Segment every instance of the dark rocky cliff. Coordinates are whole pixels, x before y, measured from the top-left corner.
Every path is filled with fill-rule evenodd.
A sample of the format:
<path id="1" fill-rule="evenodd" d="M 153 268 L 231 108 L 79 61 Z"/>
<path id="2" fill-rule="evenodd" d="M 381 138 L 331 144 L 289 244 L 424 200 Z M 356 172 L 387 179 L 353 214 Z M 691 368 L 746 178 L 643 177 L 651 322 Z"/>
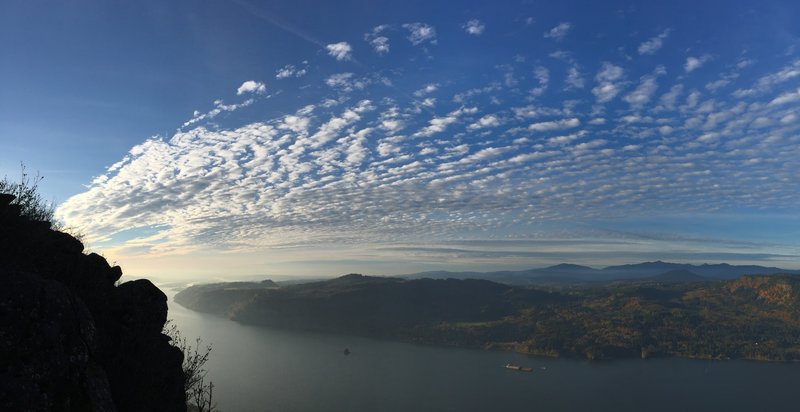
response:
<path id="1" fill-rule="evenodd" d="M 84 254 L 82 243 L 70 235 L 52 230 L 47 222 L 32 221 L 20 216 L 20 208 L 12 204 L 13 196 L 0 193 L 0 411 L 186 411 L 182 366 L 183 354 L 169 343 L 169 338 L 161 332 L 167 316 L 167 297 L 148 280 L 138 280 L 115 285 L 123 273 L 118 266 L 111 267 L 104 258 L 96 254 Z"/>

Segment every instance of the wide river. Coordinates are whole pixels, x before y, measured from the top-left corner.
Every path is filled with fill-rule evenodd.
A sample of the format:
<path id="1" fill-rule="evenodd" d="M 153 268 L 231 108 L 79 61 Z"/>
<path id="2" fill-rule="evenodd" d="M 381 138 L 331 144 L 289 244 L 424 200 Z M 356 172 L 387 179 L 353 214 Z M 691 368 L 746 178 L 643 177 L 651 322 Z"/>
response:
<path id="1" fill-rule="evenodd" d="M 289 331 L 242 325 L 224 318 L 192 311 L 172 302 L 175 291 L 164 288 L 170 299 L 170 317 L 189 340 L 199 337 L 214 346 L 206 368 L 215 386 L 214 394 L 221 411 L 500 411 L 504 410 L 549 411 L 800 411 L 800 365 L 743 361 L 704 361 L 677 359 L 626 360 L 597 362 L 574 360 L 531 358 L 511 353 L 434 347 L 347 336 Z M 509 362 L 535 368 L 532 373 L 516 372 L 502 367 Z M 342 353 L 346 347 L 352 352 L 348 357 Z"/>

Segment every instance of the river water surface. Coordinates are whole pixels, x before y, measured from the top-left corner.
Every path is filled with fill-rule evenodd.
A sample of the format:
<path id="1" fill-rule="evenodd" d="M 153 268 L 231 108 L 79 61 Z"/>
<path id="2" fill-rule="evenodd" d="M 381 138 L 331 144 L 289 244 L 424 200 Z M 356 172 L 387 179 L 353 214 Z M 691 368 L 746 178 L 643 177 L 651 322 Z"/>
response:
<path id="1" fill-rule="evenodd" d="M 680 359 L 625 360 L 597 362 L 574 360 L 531 358 L 511 353 L 434 347 L 347 336 L 289 331 L 242 325 L 224 318 L 191 311 L 173 302 L 172 297 L 177 291 L 164 288 L 169 297 L 170 318 L 190 341 L 198 336 L 214 346 L 206 369 L 215 385 L 214 395 L 222 411 L 496 411 L 507 410 L 538 411 L 800 411 L 800 364 L 767 363 L 746 361 L 703 361 Z M 535 368 L 532 373 L 516 372 L 502 367 L 509 362 Z M 348 357 L 342 353 L 346 347 L 352 352 Z"/>

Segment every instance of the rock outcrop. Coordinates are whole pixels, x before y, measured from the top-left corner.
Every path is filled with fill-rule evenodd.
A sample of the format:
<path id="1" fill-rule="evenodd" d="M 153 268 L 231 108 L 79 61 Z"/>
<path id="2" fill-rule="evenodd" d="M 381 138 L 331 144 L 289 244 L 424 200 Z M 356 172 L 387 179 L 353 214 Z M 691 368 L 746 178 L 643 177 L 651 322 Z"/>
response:
<path id="1" fill-rule="evenodd" d="M 186 411 L 182 366 L 183 353 L 169 343 L 169 338 L 161 332 L 167 316 L 167 297 L 148 280 L 139 280 L 115 285 L 123 273 L 118 266 L 111 267 L 101 255 L 83 253 L 84 245 L 70 235 L 52 230 L 47 222 L 32 221 L 20 216 L 20 208 L 12 203 L 14 196 L 0 194 L 0 411 Z"/>

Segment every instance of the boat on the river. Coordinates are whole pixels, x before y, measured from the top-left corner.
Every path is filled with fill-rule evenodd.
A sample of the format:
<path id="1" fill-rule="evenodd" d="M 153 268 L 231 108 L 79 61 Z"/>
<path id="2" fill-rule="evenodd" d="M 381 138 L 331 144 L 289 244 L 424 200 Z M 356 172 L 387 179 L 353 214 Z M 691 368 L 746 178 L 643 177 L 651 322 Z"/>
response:
<path id="1" fill-rule="evenodd" d="M 520 365 L 509 363 L 505 365 L 505 368 L 522 372 L 531 372 L 534 370 L 530 367 L 524 367 Z"/>

